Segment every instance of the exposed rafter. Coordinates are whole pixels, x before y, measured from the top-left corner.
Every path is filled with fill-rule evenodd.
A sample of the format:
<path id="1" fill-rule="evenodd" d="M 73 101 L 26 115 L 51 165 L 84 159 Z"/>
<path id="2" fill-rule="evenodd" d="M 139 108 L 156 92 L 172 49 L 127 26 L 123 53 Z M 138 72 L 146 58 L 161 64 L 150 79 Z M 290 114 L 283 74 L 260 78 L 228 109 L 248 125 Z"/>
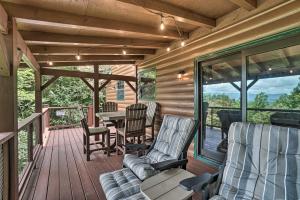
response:
<path id="1" fill-rule="evenodd" d="M 187 23 L 198 26 L 203 26 L 211 28 L 216 26 L 216 21 L 213 19 L 190 11 L 173 5 L 165 2 L 160 1 L 142 0 L 117 0 L 119 1 L 139 6 L 149 9 L 164 13 L 170 15 L 174 17 L 176 21 Z"/>
<path id="2" fill-rule="evenodd" d="M 148 40 L 139 39 L 119 38 L 100 37 L 88 36 L 74 35 L 60 34 L 43 32 L 27 31 L 20 31 L 23 37 L 29 45 L 31 44 L 64 45 L 75 45 L 73 46 L 86 45 L 90 46 L 93 45 L 107 45 L 123 47 L 125 45 L 128 47 L 151 48 L 158 48 L 167 47 L 169 44 L 165 42 L 161 42 Z"/>
<path id="3" fill-rule="evenodd" d="M 52 66 L 48 66 L 50 65 L 47 63 L 39 63 L 40 67 L 58 67 L 75 66 L 83 66 L 100 65 L 128 65 L 135 64 L 135 61 L 99 61 L 95 62 L 91 61 L 88 61 L 84 62 L 54 62 Z M 23 67 L 27 67 L 27 65 L 26 64 L 22 64 L 19 66 Z"/>
<path id="4" fill-rule="evenodd" d="M 76 71 L 64 70 L 51 69 L 47 68 L 42 68 L 41 70 L 41 74 L 44 75 L 57 76 L 70 77 L 85 78 L 89 78 L 93 79 L 97 76 L 99 79 L 103 79 L 108 80 L 108 79 L 113 80 L 133 81 L 135 82 L 136 81 L 136 77 L 132 76 L 117 75 L 107 74 L 97 74 L 89 72 Z"/>
<path id="5" fill-rule="evenodd" d="M 249 11 L 254 10 L 257 6 L 257 0 L 229 0 L 233 3 L 239 6 L 240 7 L 245 9 Z"/>
<path id="6" fill-rule="evenodd" d="M 167 30 L 163 32 L 159 31 L 156 27 L 151 27 L 146 25 L 134 24 L 131 23 L 113 20 L 109 20 L 102 18 L 93 17 L 81 15 L 74 14 L 53 10 L 43 9 L 41 8 L 23 5 L 19 5 L 10 3 L 3 3 L 3 5 L 9 15 L 22 19 L 23 22 L 30 23 L 41 24 L 41 25 L 45 24 L 57 27 L 74 28 L 74 26 L 79 29 L 103 31 L 119 33 L 121 31 L 126 34 L 127 33 L 131 33 L 158 38 L 163 38 L 178 39 L 179 37 L 178 32 L 173 30 Z"/>
<path id="7" fill-rule="evenodd" d="M 53 46 L 37 46 L 35 45 L 30 47 L 31 50 L 34 55 L 75 55 L 79 53 L 81 54 L 79 55 L 119 55 L 123 54 L 122 52 L 122 48 L 114 48 L 94 47 L 73 47 Z M 130 48 L 126 48 L 127 55 L 150 55 L 155 53 L 155 49 L 142 49 Z"/>
<path id="8" fill-rule="evenodd" d="M 35 56 L 37 60 L 39 63 L 45 62 L 43 63 L 51 61 L 54 62 L 77 62 L 96 61 L 130 61 L 143 60 L 144 58 L 144 56 L 138 55 L 82 55 L 80 60 L 76 60 L 75 56 L 69 55 L 48 55 L 50 56 L 42 55 L 37 55 Z"/>

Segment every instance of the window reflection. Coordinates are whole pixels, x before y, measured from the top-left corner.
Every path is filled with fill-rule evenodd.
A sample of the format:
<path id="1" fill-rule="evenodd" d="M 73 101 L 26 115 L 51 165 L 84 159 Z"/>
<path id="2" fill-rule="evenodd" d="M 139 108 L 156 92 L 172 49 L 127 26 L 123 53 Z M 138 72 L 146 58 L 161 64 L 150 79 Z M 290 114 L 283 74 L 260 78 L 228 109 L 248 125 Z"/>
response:
<path id="1" fill-rule="evenodd" d="M 202 74 L 202 117 L 202 132 L 201 134 L 202 154 L 217 160 L 221 160 L 227 151 L 227 136 L 230 124 L 236 121 L 241 121 L 241 112 L 240 108 L 241 102 L 241 58 L 240 53 L 236 55 L 228 56 L 227 57 L 204 62 L 201 64 Z"/>
<path id="2" fill-rule="evenodd" d="M 248 57 L 247 76 L 247 120 L 251 122 L 273 124 L 284 126 L 291 126 L 300 127 L 300 69 L 300 45 L 295 46 L 254 55 Z"/>

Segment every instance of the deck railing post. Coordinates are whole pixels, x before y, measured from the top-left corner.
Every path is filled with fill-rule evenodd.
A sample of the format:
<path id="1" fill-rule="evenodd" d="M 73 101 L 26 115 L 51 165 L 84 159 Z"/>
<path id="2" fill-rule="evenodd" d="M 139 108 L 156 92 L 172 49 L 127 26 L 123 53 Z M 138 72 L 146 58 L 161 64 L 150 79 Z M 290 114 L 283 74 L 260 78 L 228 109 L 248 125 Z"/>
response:
<path id="1" fill-rule="evenodd" d="M 33 160 L 33 128 L 34 130 L 33 123 L 35 122 L 33 122 L 29 124 L 28 129 L 27 140 L 28 138 L 27 146 L 28 144 L 28 162 L 34 161 Z"/>

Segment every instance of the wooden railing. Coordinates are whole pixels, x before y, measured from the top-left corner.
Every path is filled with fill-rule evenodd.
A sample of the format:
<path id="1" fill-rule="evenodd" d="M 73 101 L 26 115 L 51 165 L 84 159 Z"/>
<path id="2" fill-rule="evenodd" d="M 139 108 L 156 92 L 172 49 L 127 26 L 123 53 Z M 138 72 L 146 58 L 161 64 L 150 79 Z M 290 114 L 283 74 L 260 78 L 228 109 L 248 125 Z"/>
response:
<path id="1" fill-rule="evenodd" d="M 82 114 L 78 111 L 78 107 L 76 106 L 68 106 L 64 107 L 50 107 L 44 108 L 45 112 L 44 119 L 43 121 L 45 125 L 44 126 L 49 128 L 50 129 L 55 129 L 70 128 L 80 126 L 80 121 Z M 92 106 L 83 106 L 84 112 L 88 119 L 88 123 L 90 127 L 93 124 L 92 119 L 93 119 L 92 115 L 93 111 Z"/>
<path id="2" fill-rule="evenodd" d="M 221 126 L 220 120 L 219 119 L 217 115 L 217 112 L 220 110 L 241 110 L 240 108 L 228 107 L 223 107 L 212 106 L 208 107 L 208 113 L 206 121 L 206 126 L 210 127 L 211 128 L 215 127 L 216 128 L 220 128 Z M 300 110 L 294 110 L 280 109 L 264 108 L 258 109 L 260 108 L 247 108 L 247 111 L 260 112 L 268 112 L 272 113 L 277 112 L 287 112 L 292 113 L 296 112 L 300 113 Z"/>
<path id="3" fill-rule="evenodd" d="M 20 197 L 22 196 L 25 188 L 28 182 L 34 168 L 43 144 L 43 133 L 45 129 L 43 127 L 43 119 L 45 112 L 40 113 L 34 113 L 30 116 L 23 120 L 18 123 L 18 151 L 18 164 L 19 186 L 19 191 Z"/>
<path id="4" fill-rule="evenodd" d="M 0 191 L 1 199 L 6 200 L 10 199 L 9 198 L 9 164 L 10 160 L 9 153 L 9 144 L 11 140 L 14 136 L 14 133 L 12 132 L 3 132 L 5 133 L 0 133 L 0 156 L 1 160 L 0 165 L 0 172 L 1 176 L 0 180 L 1 180 L 0 186 L 1 184 Z"/>

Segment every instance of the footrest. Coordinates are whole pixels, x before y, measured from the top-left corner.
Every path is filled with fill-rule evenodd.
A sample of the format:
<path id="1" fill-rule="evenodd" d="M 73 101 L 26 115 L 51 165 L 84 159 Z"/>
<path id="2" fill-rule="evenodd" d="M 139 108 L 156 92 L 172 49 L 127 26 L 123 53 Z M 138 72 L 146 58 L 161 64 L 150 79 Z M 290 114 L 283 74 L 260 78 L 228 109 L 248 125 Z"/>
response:
<path id="1" fill-rule="evenodd" d="M 135 176 L 131 170 L 127 168 L 123 168 L 123 169 L 103 174 L 100 175 L 100 182 L 107 199 L 108 200 L 132 199 L 137 199 L 141 200 L 146 198 L 142 195 L 140 191 L 140 187 L 141 181 Z"/>

